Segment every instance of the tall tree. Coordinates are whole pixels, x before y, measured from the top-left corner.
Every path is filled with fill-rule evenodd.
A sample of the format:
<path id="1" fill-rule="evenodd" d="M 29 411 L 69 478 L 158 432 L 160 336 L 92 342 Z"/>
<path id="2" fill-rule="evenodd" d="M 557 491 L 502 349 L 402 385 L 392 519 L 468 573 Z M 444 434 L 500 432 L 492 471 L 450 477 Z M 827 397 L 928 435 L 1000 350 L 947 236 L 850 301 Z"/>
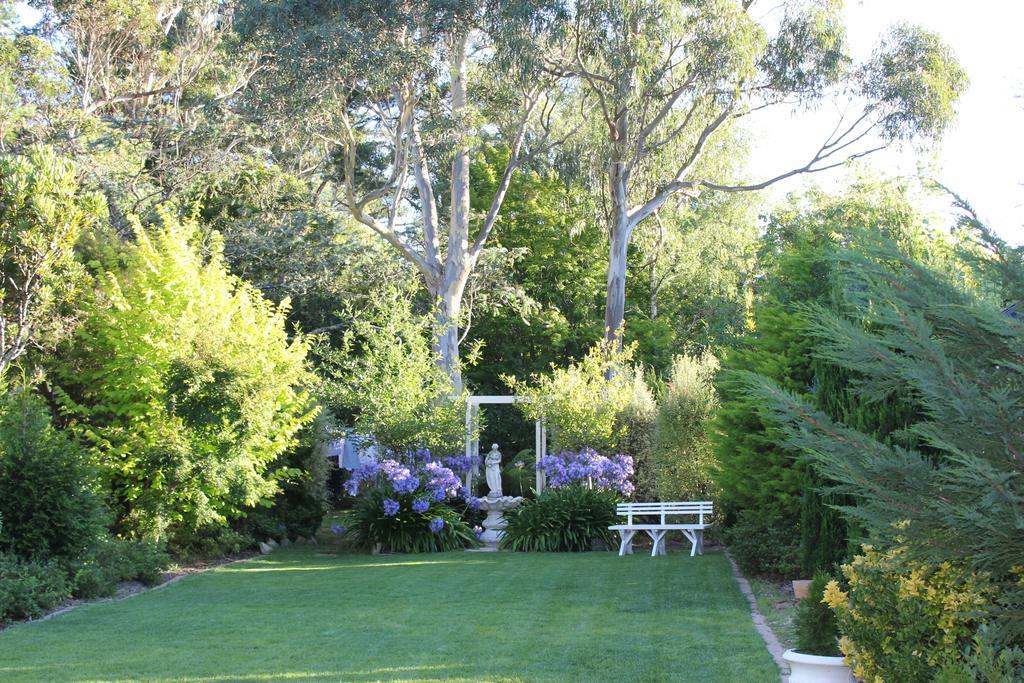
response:
<path id="1" fill-rule="evenodd" d="M 101 197 L 94 193 L 80 192 L 72 163 L 57 157 L 50 148 L 34 148 L 25 156 L 0 158 L 0 310 L 0 376 L 33 345 L 51 345 L 68 333 L 77 311 L 70 310 L 85 278 L 85 272 L 75 255 L 75 245 L 82 233 L 101 223 L 105 213 L 105 206 Z"/>
<path id="2" fill-rule="evenodd" d="M 331 201 L 380 236 L 417 269 L 435 304 L 435 349 L 456 390 L 462 388 L 459 348 L 464 292 L 498 218 L 511 178 L 526 156 L 548 145 L 558 99 L 550 88 L 555 79 L 536 71 L 528 29 L 532 16 L 521 3 L 412 0 L 401 3 L 371 3 L 335 0 L 311 6 L 305 2 L 255 2 L 240 20 L 243 30 L 266 54 L 271 73 L 290 80 L 287 111 L 299 99 L 305 112 L 319 112 L 306 120 L 323 151 L 319 170 Z M 477 221 L 470 208 L 470 162 L 474 149 L 487 140 L 508 149 L 509 154 L 488 207 Z"/>
<path id="3" fill-rule="evenodd" d="M 607 337 L 616 338 L 624 320 L 627 248 L 636 227 L 678 196 L 693 198 L 706 191 L 739 192 L 759 190 L 790 176 L 826 170 L 881 149 L 896 141 L 939 137 L 952 117 L 954 102 L 966 86 L 966 77 L 947 46 L 934 34 L 912 26 L 897 26 L 884 38 L 868 63 L 853 67 L 845 49 L 845 33 L 838 0 L 799 0 L 782 3 L 778 29 L 773 36 L 750 14 L 754 0 L 552 0 L 550 14 L 562 17 L 553 34 L 554 53 L 548 57 L 548 70 L 566 78 L 587 95 L 590 110 L 604 132 L 603 161 L 607 177 L 609 253 L 605 323 Z M 762 109 L 798 102 L 810 107 L 832 94 L 848 99 L 853 114 L 840 119 L 835 129 L 806 163 L 757 182 L 736 182 L 707 167 L 703 161 L 735 121 Z"/>

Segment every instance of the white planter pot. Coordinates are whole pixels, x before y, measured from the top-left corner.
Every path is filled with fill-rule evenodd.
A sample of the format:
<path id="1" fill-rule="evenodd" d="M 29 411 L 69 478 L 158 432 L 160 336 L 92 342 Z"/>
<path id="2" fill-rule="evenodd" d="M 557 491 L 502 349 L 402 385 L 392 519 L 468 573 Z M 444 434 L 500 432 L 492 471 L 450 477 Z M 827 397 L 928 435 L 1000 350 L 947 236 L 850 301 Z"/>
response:
<path id="1" fill-rule="evenodd" d="M 790 683 L 855 683 L 851 669 L 844 662 L 844 657 L 820 656 L 800 653 L 791 649 L 784 652 L 783 657 L 790 665 L 791 671 L 789 678 Z"/>

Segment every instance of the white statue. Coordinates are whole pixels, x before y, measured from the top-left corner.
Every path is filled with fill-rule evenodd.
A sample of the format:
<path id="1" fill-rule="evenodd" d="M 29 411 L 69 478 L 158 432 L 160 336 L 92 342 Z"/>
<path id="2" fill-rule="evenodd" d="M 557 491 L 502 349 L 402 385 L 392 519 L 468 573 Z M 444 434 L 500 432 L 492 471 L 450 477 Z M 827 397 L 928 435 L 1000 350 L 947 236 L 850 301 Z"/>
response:
<path id="1" fill-rule="evenodd" d="M 502 497 L 501 472 L 500 473 L 501 462 L 501 453 L 499 452 L 497 444 L 492 444 L 492 450 L 486 455 L 485 462 L 485 471 L 486 481 L 489 489 L 488 498 L 498 498 Z"/>

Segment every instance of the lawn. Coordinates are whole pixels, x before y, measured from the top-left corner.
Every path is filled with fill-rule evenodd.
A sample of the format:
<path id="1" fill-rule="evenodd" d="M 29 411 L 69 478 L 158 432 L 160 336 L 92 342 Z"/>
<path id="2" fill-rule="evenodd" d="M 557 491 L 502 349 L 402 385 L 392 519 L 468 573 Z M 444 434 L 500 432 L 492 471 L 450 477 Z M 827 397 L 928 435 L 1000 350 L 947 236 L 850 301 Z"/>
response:
<path id="1" fill-rule="evenodd" d="M 415 556 L 363 556 L 304 546 L 223 567 L 129 599 L 85 606 L 47 621 L 24 624 L 0 632 L 0 679 L 7 681 L 249 681 L 336 680 L 653 681 L 750 682 L 779 680 L 779 673 L 752 624 L 747 606 L 720 553 L 691 558 L 681 551 L 656 559 L 642 554 L 621 558 L 612 553 L 564 554 L 456 553 Z"/>

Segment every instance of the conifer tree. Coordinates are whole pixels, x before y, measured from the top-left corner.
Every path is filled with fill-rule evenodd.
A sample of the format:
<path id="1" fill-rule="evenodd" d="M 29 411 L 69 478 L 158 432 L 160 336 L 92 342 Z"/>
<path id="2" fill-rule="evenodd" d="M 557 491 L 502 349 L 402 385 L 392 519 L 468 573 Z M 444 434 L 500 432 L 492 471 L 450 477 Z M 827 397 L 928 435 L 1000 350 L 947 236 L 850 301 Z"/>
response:
<path id="1" fill-rule="evenodd" d="M 902 443 L 889 442 L 857 424 L 831 415 L 773 381 L 747 373 L 749 396 L 765 405 L 763 416 L 782 427 L 785 437 L 780 443 L 804 453 L 821 476 L 835 483 L 829 490 L 856 502 L 841 509 L 850 518 L 863 526 L 871 542 L 882 547 L 902 545 L 912 559 L 931 564 L 950 562 L 991 576 L 1002 588 L 999 603 L 991 609 L 992 631 L 1001 642 L 1020 644 L 1024 638 L 1024 585 L 1022 581 L 1024 484 L 1021 453 L 1024 448 L 1024 326 L 995 303 L 964 287 L 958 279 L 907 256 L 891 243 L 881 242 L 839 250 L 835 261 L 847 301 L 860 319 L 855 321 L 817 304 L 806 308 L 807 332 L 815 341 L 815 357 L 853 374 L 848 390 L 867 406 L 880 405 L 905 391 L 919 410 L 899 435 Z M 1014 260 L 1003 258 L 999 268 Z"/>

